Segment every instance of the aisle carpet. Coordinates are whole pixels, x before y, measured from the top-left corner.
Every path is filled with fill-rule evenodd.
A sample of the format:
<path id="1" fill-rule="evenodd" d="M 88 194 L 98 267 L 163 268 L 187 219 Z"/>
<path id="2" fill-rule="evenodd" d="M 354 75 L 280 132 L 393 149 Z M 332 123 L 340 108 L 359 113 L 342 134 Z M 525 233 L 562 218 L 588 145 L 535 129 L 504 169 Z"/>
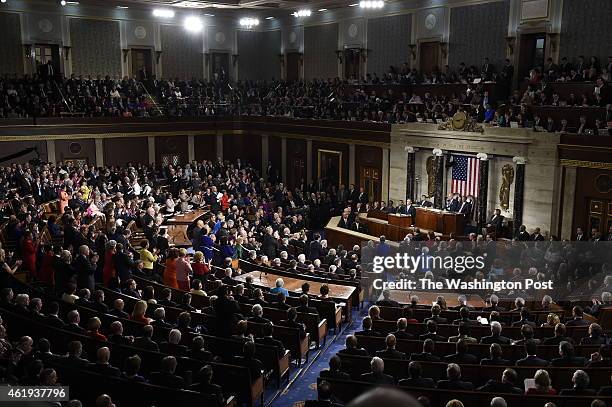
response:
<path id="1" fill-rule="evenodd" d="M 328 363 L 330 358 L 342 348 L 343 350 L 346 336 L 360 329 L 361 319 L 367 315 L 367 308 L 365 305 L 363 309 L 353 310 L 352 317 L 353 322 L 349 325 L 344 325 L 341 333 L 335 336 L 335 340 L 333 334 L 328 335 L 328 342 L 323 349 L 318 355 L 315 360 L 311 360 L 301 372 L 297 378 L 296 376 L 288 387 L 284 388 L 280 395 L 269 404 L 273 407 L 302 407 L 304 404 L 304 400 L 317 399 L 316 383 L 319 372 L 323 369 L 328 368 Z M 330 343 L 331 339 L 334 342 Z"/>

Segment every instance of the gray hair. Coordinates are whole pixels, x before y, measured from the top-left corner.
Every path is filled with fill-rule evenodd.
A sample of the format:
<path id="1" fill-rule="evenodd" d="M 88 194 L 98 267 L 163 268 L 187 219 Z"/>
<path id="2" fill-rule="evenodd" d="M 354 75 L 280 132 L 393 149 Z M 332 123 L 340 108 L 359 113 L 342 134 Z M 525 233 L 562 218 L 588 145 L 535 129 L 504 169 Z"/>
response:
<path id="1" fill-rule="evenodd" d="M 261 305 L 259 304 L 254 304 L 252 308 L 252 314 L 255 316 L 261 316 L 263 313 L 263 309 Z"/>
<path id="2" fill-rule="evenodd" d="M 384 371 L 384 360 L 379 357 L 373 357 L 370 364 L 372 372 L 381 373 Z"/>

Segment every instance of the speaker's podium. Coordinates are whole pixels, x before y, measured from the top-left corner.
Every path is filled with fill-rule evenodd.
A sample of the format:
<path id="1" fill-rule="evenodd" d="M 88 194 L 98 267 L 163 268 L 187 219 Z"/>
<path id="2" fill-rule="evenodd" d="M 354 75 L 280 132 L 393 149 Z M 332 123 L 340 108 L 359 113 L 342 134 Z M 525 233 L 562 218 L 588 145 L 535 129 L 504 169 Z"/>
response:
<path id="1" fill-rule="evenodd" d="M 412 216 L 408 215 L 398 214 L 389 214 L 387 220 L 390 225 L 392 225 L 397 226 L 401 228 L 408 228 L 412 226 L 413 225 L 413 221 Z"/>
<path id="2" fill-rule="evenodd" d="M 436 232 L 440 232 L 444 235 L 448 235 L 452 234 L 457 235 L 463 235 L 465 224 L 465 218 L 463 214 L 436 209 L 432 209 L 424 207 L 416 208 L 416 220 L 415 225 L 420 228 Z"/>

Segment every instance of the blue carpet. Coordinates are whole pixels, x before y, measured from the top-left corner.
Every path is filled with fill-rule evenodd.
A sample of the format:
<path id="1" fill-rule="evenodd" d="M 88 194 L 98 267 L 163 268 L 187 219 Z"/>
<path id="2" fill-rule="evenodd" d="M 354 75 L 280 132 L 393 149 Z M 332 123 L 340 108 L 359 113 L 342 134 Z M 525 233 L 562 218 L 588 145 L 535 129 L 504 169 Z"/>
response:
<path id="1" fill-rule="evenodd" d="M 328 363 L 330 358 L 342 348 L 343 350 L 346 336 L 354 332 L 360 328 L 360 324 L 363 317 L 367 315 L 367 306 L 360 310 L 353 310 L 352 317 L 352 324 L 343 326 L 343 330 L 339 335 L 328 334 L 327 342 L 323 349 L 315 355 L 310 355 L 315 357 L 308 362 L 295 378 L 295 371 L 292 376 L 292 382 L 288 387 L 286 386 L 278 397 L 271 402 L 270 406 L 275 407 L 302 407 L 305 400 L 315 400 L 317 396 L 316 383 L 320 370 L 328 368 Z"/>

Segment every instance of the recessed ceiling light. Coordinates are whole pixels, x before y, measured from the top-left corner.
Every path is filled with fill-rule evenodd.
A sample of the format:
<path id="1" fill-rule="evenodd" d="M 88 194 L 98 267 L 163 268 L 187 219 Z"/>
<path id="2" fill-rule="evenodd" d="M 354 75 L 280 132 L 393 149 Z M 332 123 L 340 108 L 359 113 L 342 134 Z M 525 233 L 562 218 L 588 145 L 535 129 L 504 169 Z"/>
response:
<path id="1" fill-rule="evenodd" d="M 167 9 L 154 9 L 153 12 L 154 17 L 170 18 L 174 17 L 175 13 L 173 10 Z"/>
<path id="2" fill-rule="evenodd" d="M 319 11 L 317 12 L 323 12 L 328 10 L 326 8 L 322 8 L 317 10 Z"/>
<path id="3" fill-rule="evenodd" d="M 269 16 L 265 18 L 267 20 L 271 20 L 275 18 L 274 16 Z"/>
<path id="4" fill-rule="evenodd" d="M 206 13 L 203 15 L 209 17 L 214 17 L 214 14 Z"/>
<path id="5" fill-rule="evenodd" d="M 130 7 L 126 6 L 115 6 L 119 9 L 127 9 Z"/>
<path id="6" fill-rule="evenodd" d="M 359 5 L 359 3 L 355 3 L 354 4 L 350 4 L 347 6 L 351 7 L 354 7 Z"/>
<path id="7" fill-rule="evenodd" d="M 185 18 L 184 23 L 184 27 L 187 31 L 194 32 L 194 33 L 199 32 L 202 30 L 203 26 L 202 20 L 197 16 L 189 16 Z"/>
<path id="8" fill-rule="evenodd" d="M 79 5 L 79 2 L 77 1 L 66 1 L 66 4 L 69 5 Z"/>
<path id="9" fill-rule="evenodd" d="M 6 0 L 0 0 L 0 3 L 5 3 L 8 1 Z"/>
<path id="10" fill-rule="evenodd" d="M 66 0 L 61 0 L 60 2 L 61 6 L 65 6 L 66 4 Z"/>

